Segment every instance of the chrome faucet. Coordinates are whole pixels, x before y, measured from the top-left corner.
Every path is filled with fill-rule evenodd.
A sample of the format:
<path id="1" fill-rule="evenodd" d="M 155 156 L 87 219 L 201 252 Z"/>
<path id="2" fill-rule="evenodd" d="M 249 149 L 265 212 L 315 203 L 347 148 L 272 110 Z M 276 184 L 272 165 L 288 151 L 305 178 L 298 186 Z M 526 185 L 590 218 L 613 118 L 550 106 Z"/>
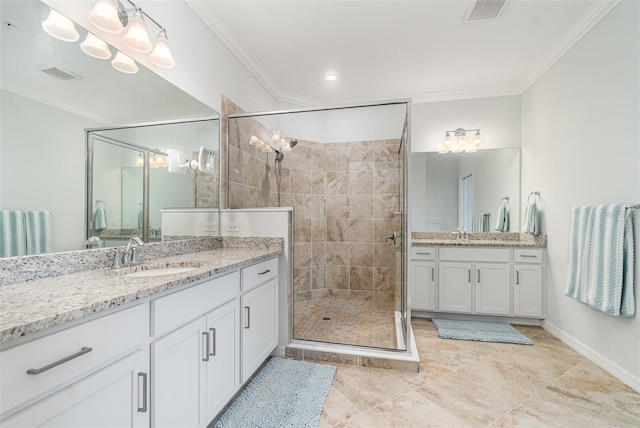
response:
<path id="1" fill-rule="evenodd" d="M 122 263 L 132 265 L 138 263 L 137 255 L 136 246 L 142 246 L 144 243 L 140 238 L 136 237 L 131 237 L 128 241 L 125 247 L 124 253 L 122 255 Z"/>
<path id="2" fill-rule="evenodd" d="M 464 226 L 463 228 L 459 228 L 457 229 L 456 240 L 468 240 L 468 234 L 465 229 Z"/>

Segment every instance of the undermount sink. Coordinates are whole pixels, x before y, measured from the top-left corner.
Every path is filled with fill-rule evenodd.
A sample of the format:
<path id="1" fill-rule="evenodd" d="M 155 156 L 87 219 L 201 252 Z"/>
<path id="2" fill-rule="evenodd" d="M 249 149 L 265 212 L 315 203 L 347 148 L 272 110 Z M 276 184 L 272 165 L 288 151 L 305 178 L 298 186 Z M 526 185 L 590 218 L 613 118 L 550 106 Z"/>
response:
<path id="1" fill-rule="evenodd" d="M 123 275 L 126 278 L 144 278 L 168 275 L 184 273 L 194 270 L 200 267 L 199 263 L 190 262 L 192 263 L 161 264 L 159 265 L 143 265 L 132 267 L 131 272 Z"/>

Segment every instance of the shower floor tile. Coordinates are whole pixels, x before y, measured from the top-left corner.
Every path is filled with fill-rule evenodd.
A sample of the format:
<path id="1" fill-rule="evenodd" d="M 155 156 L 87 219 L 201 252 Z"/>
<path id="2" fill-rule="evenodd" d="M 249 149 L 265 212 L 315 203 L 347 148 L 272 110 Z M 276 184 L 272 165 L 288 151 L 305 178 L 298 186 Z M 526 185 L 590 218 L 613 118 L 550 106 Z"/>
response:
<path id="1" fill-rule="evenodd" d="M 397 345 L 395 321 L 395 305 L 393 301 L 358 300 L 352 299 L 340 299 L 333 297 L 323 297 L 319 299 L 296 302 L 294 310 L 294 335 L 296 339 L 353 345 L 397 349 Z"/>

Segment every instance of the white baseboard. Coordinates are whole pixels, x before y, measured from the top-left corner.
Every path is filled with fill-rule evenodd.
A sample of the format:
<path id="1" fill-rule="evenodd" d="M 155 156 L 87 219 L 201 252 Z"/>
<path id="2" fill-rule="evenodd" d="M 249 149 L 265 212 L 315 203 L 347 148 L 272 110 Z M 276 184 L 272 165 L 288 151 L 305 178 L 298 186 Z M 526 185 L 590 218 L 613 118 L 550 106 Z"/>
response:
<path id="1" fill-rule="evenodd" d="M 630 387 L 640 393 L 640 377 L 631 373 L 613 362 L 579 340 L 560 329 L 555 325 L 545 320 L 543 325 L 544 329 L 564 343 L 581 354 Z"/>

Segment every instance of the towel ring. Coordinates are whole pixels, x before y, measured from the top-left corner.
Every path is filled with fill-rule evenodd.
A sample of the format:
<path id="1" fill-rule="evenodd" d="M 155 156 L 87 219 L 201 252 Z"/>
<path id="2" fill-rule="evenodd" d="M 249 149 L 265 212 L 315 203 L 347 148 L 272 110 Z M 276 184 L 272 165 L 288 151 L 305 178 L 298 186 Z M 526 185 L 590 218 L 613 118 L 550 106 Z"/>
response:
<path id="1" fill-rule="evenodd" d="M 505 202 L 505 207 L 509 202 L 509 198 L 510 200 L 509 196 L 504 196 L 506 197 L 502 197 L 500 201 L 500 205 L 503 205 L 503 202 Z"/>
<path id="2" fill-rule="evenodd" d="M 534 191 L 529 194 L 528 201 L 529 205 L 531 202 L 531 196 L 534 196 L 534 203 L 536 200 L 536 198 L 540 196 L 540 192 L 538 191 Z"/>
<path id="3" fill-rule="evenodd" d="M 99 204 L 102 204 L 102 208 L 106 208 L 106 203 L 104 201 L 100 200 L 96 200 L 96 208 L 100 208 Z"/>

